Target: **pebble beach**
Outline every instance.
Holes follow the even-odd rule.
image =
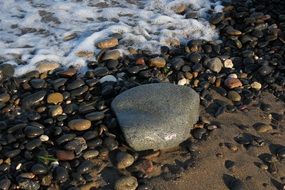
[[[192,190],[285,190],[285,2],[280,0],[184,1],[91,1],[24,1],[20,4],[13,0],[1,2],[0,35],[0,189],[49,190],[91,190],[95,189],[110,190]]]

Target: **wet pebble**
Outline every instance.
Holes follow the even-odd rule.
[[[85,119],[75,119],[68,122],[68,124],[69,128],[76,131],[83,131],[89,129],[91,126],[91,122],[89,120]]]
[[[235,91],[229,91],[227,97],[234,102],[239,102],[241,100],[241,96],[239,95],[240,94]]]
[[[207,66],[210,70],[214,72],[219,73],[223,67],[223,65],[222,61],[218,58],[212,58],[208,61]]]
[[[77,170],[80,174],[89,173],[95,165],[94,164],[94,163],[88,160],[86,160],[82,162],[77,168]]]
[[[150,64],[149,62],[150,66],[151,66],[155,67],[160,68],[164,67],[166,64],[166,63],[165,59],[160,57],[158,57],[150,59]]]
[[[207,135],[207,130],[203,128],[196,128],[192,130],[191,133],[195,139],[201,140],[203,137]]]
[[[87,114],[86,113],[85,118],[91,121],[98,121],[103,119],[105,115],[104,116],[104,112],[92,112]]]
[[[73,160],[75,157],[75,155],[73,151],[59,150],[56,151],[56,156],[58,160],[63,161]]]
[[[120,152],[116,154],[117,168],[120,169],[124,169],[130,166],[134,163],[135,160],[133,156],[125,152]]]
[[[7,93],[1,93],[0,96],[0,102],[5,103],[9,101],[10,99],[10,95]]]
[[[9,179],[5,178],[1,180],[0,181],[0,186],[1,190],[9,190],[11,183],[11,181]]]
[[[62,183],[68,180],[69,177],[68,172],[64,167],[59,166],[57,167],[56,167],[53,173],[54,177],[54,179],[60,183]]]
[[[63,102],[63,95],[61,93],[55,92],[56,93],[49,94],[47,98],[47,103],[52,104],[57,104]]]
[[[122,177],[115,182],[114,189],[117,190],[135,190],[138,186],[138,182],[136,178],[132,176],[125,176],[127,177]]]
[[[41,128],[34,126],[27,126],[26,128],[25,126],[24,133],[28,138],[32,138],[42,135],[44,132],[45,131]]]
[[[271,131],[273,130],[271,129],[273,129],[271,125],[262,123],[258,123],[257,125],[256,123],[254,127],[257,132],[261,133],[265,133]]]
[[[31,172],[36,175],[46,174],[48,171],[47,167],[41,164],[37,163],[38,164],[33,165],[31,169]]]

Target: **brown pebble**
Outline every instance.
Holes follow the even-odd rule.
[[[75,155],[73,151],[59,150],[57,151],[56,152],[56,156],[58,160],[64,161],[73,160],[75,157]]]
[[[91,121],[90,121],[86,119],[75,119],[68,122],[68,124],[69,128],[73,130],[79,131],[83,131],[89,129],[91,126]]]
[[[225,86],[229,88],[229,89],[238,88],[236,87],[241,87],[242,85],[241,81],[239,79],[235,78],[227,78],[224,82]]]
[[[55,92],[56,93],[49,94],[47,98],[47,103],[52,104],[57,104],[62,102],[63,100],[63,95],[61,93]]]
[[[166,62],[164,58],[160,57],[158,57],[150,59],[150,66],[156,67],[159,68],[163,68],[166,64]]]
[[[77,72],[78,71],[74,68],[70,68],[66,70],[58,73],[60,75],[58,76],[69,78],[73,77]]]
[[[104,40],[97,43],[96,46],[101,49],[105,49],[114,47],[118,45],[119,43],[118,44],[118,39],[116,38],[112,38],[110,39]]]

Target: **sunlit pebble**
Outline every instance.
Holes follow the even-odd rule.
[[[58,161],[53,161],[52,163],[51,161],[51,166],[55,168],[56,167],[60,164],[59,163]]]
[[[107,82],[117,82],[116,76],[115,78],[113,75],[107,75],[103,77],[99,80],[100,83]]]
[[[235,74],[232,74],[228,75],[228,78],[237,78],[239,77]]]
[[[254,58],[256,60],[260,59],[259,58],[259,57],[255,55]]]
[[[268,117],[268,119],[272,120],[272,114],[269,114]]]
[[[178,85],[184,85],[189,84],[189,80],[184,78],[178,81]]]
[[[44,142],[48,141],[49,139],[50,138],[46,135],[41,135],[40,138],[41,141]]]
[[[67,100],[66,103],[66,104],[70,104],[71,102],[71,100]]]
[[[22,165],[22,163],[20,163],[16,166],[16,170],[20,170],[20,169]]]

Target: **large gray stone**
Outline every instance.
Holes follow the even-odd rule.
[[[117,117],[119,124],[127,142],[131,147],[138,151],[150,149],[163,149],[175,147],[189,137],[190,130],[197,121],[199,116],[199,101],[200,103],[199,95],[194,90],[189,87],[176,85],[168,83],[155,83],[153,84],[147,84],[132,88],[118,95],[113,101],[111,106]]]

